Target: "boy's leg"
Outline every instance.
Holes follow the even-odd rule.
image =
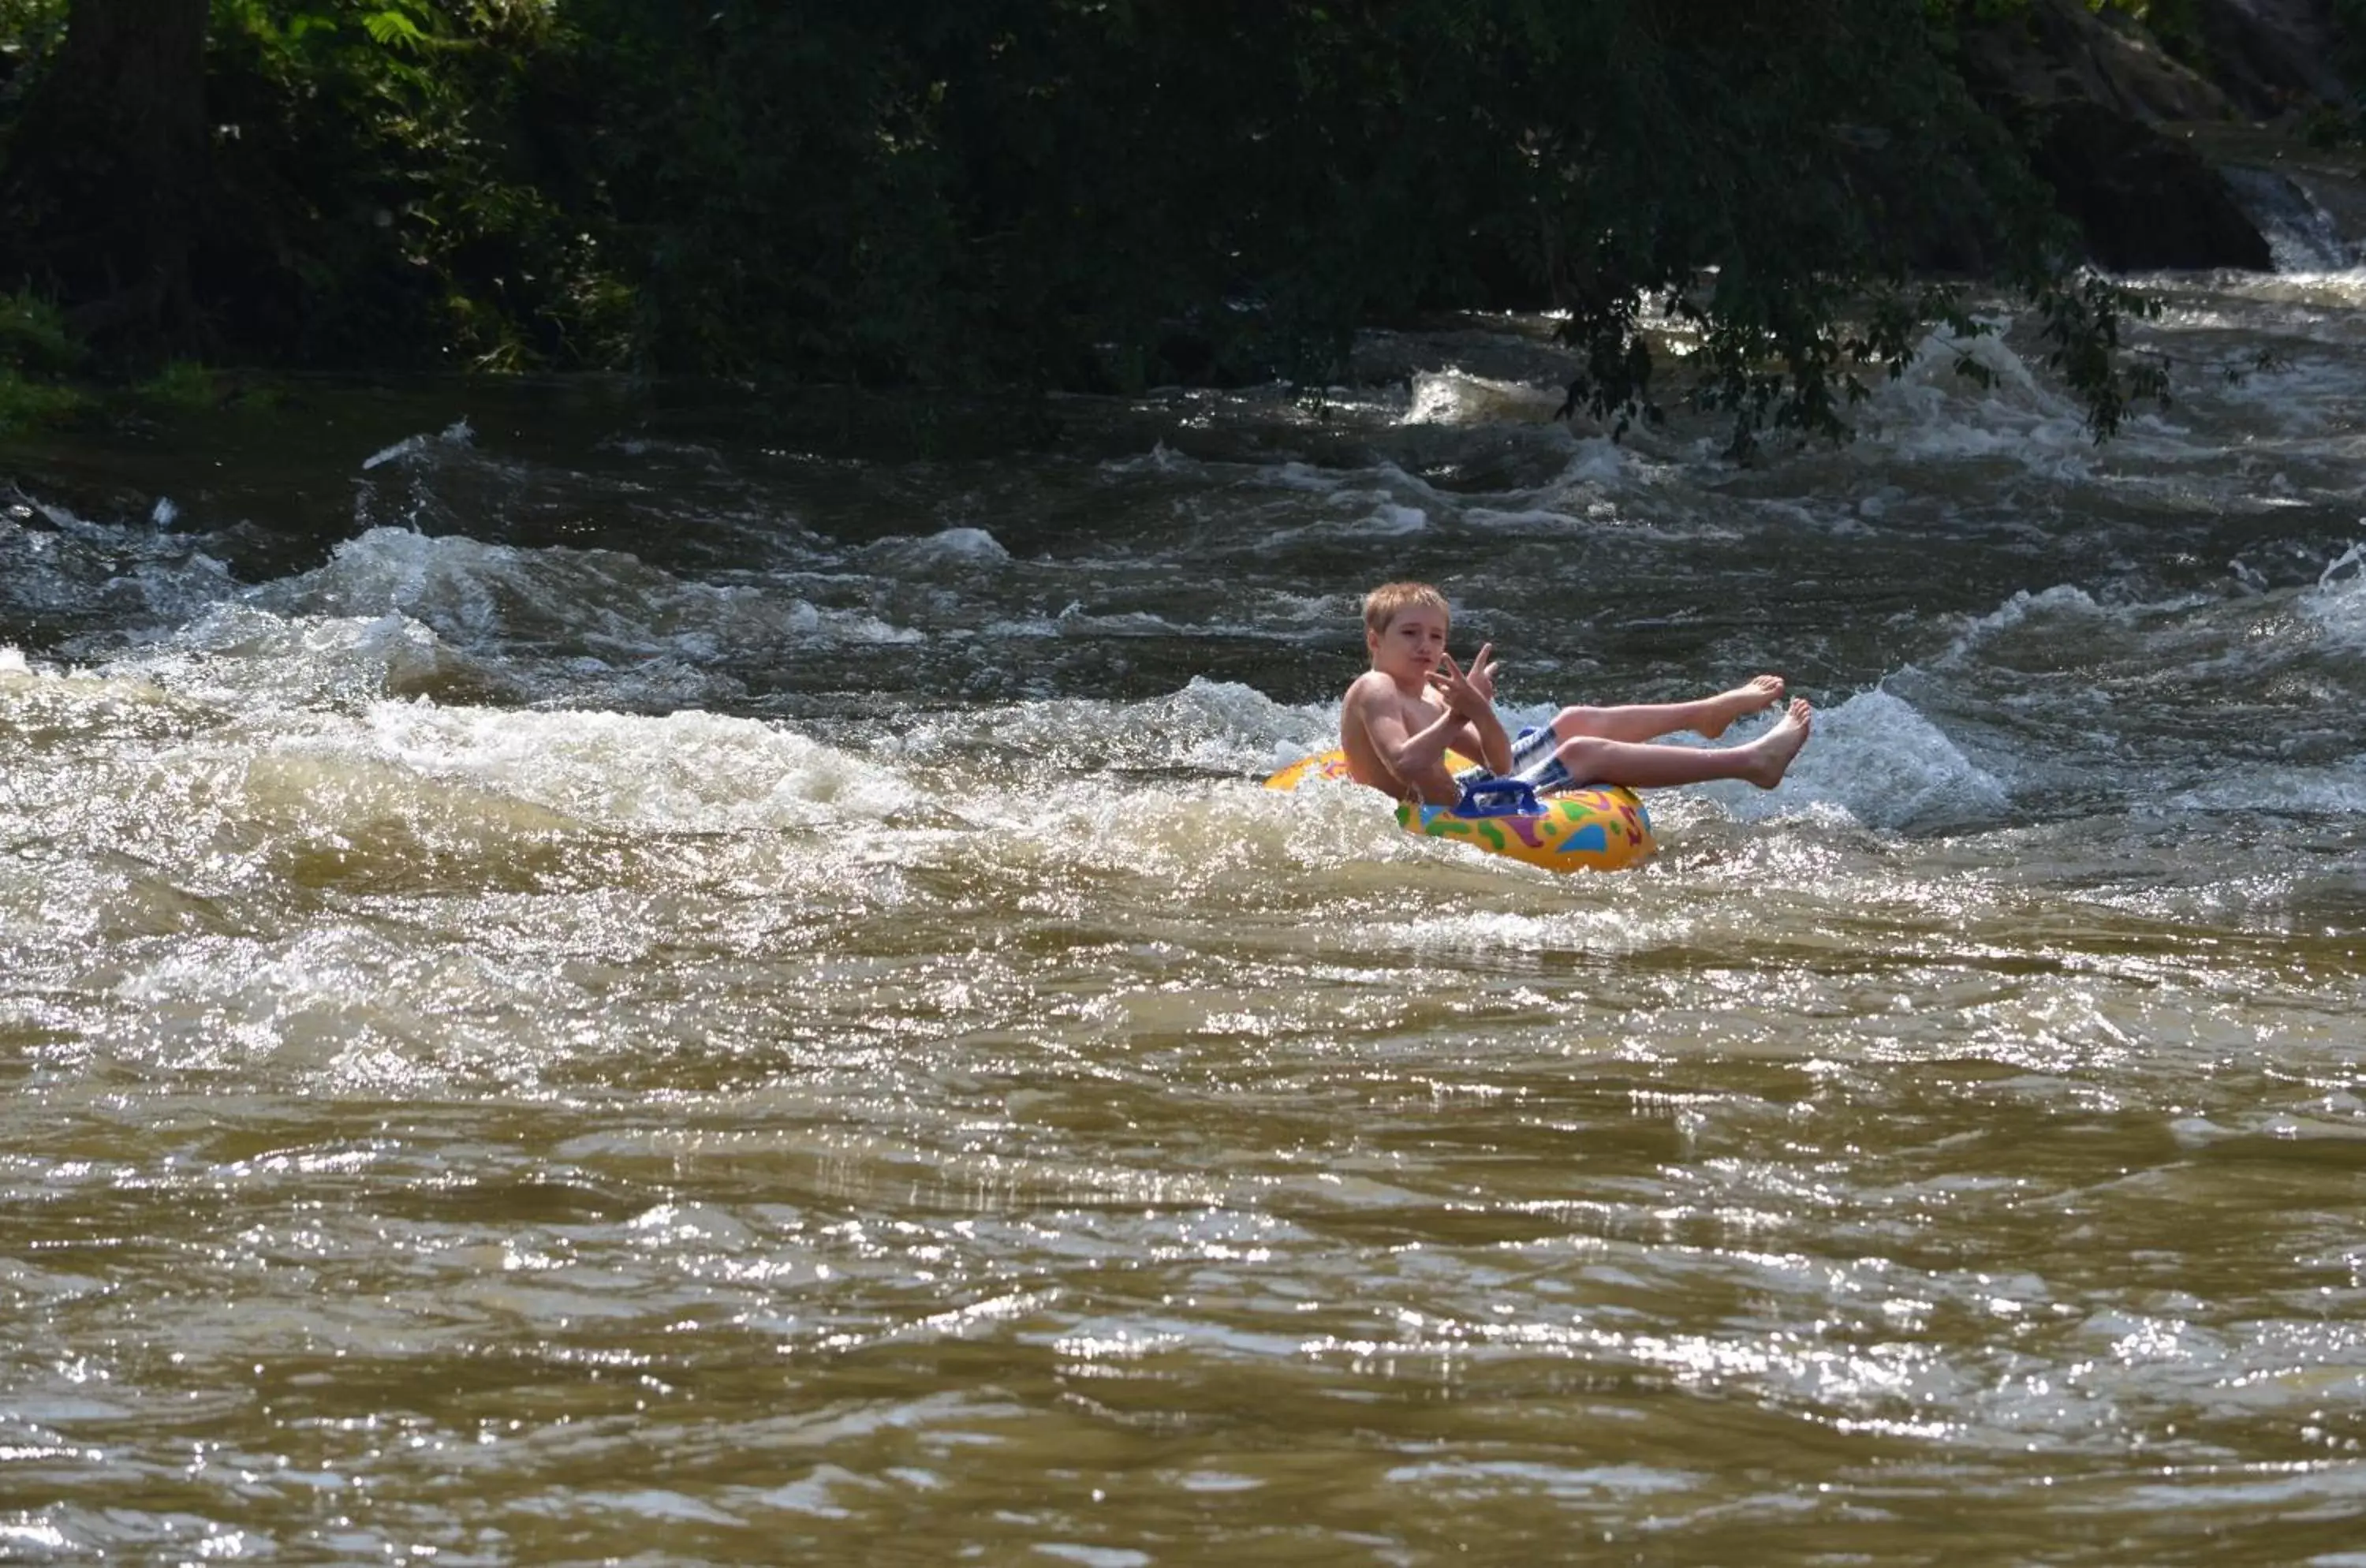
[[[1687,729],[1715,739],[1737,718],[1775,705],[1784,695],[1783,677],[1768,674],[1726,693],[1684,703],[1594,707],[1572,706],[1561,709],[1551,723],[1555,734],[1564,740],[1588,736],[1616,741],[1637,742]]]
[[[1673,785],[1727,778],[1745,779],[1765,789],[1775,786],[1809,736],[1813,711],[1804,698],[1794,700],[1783,718],[1765,734],[1743,745],[1714,750],[1646,744],[1584,735],[1562,742],[1556,758],[1572,779],[1582,783],[1647,787]]]

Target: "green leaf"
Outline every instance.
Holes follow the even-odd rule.
[[[373,13],[364,18],[364,28],[373,40],[382,47],[409,50],[422,49],[429,41],[427,35],[403,11],[389,9]]]

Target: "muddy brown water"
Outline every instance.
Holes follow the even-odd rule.
[[[1930,360],[1872,403],[1860,441],[1734,470],[1698,427],[1621,447],[1550,423],[1556,366],[1538,322],[1489,321],[1367,343],[1369,382],[1315,408],[1265,391],[1054,403],[1048,444],[996,454],[916,406],[850,414],[657,412],[579,388],[321,389],[287,409],[29,451],[0,540],[0,1557],[30,1561],[1425,1562],[1436,1561],[2366,1563],[2366,1117],[2359,1061],[2366,976],[2366,589],[2358,278],[2181,279],[2153,341],[2195,365],[2245,362],[2101,449],[2007,341],[1982,391]],[[1721,785],[1654,796],[1663,854],[1639,873],[1560,878],[1406,837],[1352,791],[1279,797],[1255,780],[1321,741],[1358,653],[1355,594],[1403,572],[1447,585],[1462,644],[1495,640],[1515,717],[1569,700],[1668,699],[1776,669],[1820,705],[1818,734],[1780,791]]]

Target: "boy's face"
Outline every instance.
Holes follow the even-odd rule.
[[[1380,631],[1367,631],[1367,642],[1373,668],[1398,680],[1421,680],[1436,668],[1446,651],[1448,628],[1448,618],[1441,612],[1415,605],[1399,612]]]

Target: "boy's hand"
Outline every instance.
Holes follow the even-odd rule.
[[[1468,677],[1470,683],[1492,705],[1495,696],[1495,673],[1499,666],[1493,657],[1493,644],[1483,644],[1473,660]]]
[[[1471,673],[1466,674],[1449,655],[1442,656],[1442,669],[1432,672],[1429,679],[1450,710],[1464,719],[1478,720],[1492,713],[1494,664],[1489,660],[1492,645],[1482,648]]]

